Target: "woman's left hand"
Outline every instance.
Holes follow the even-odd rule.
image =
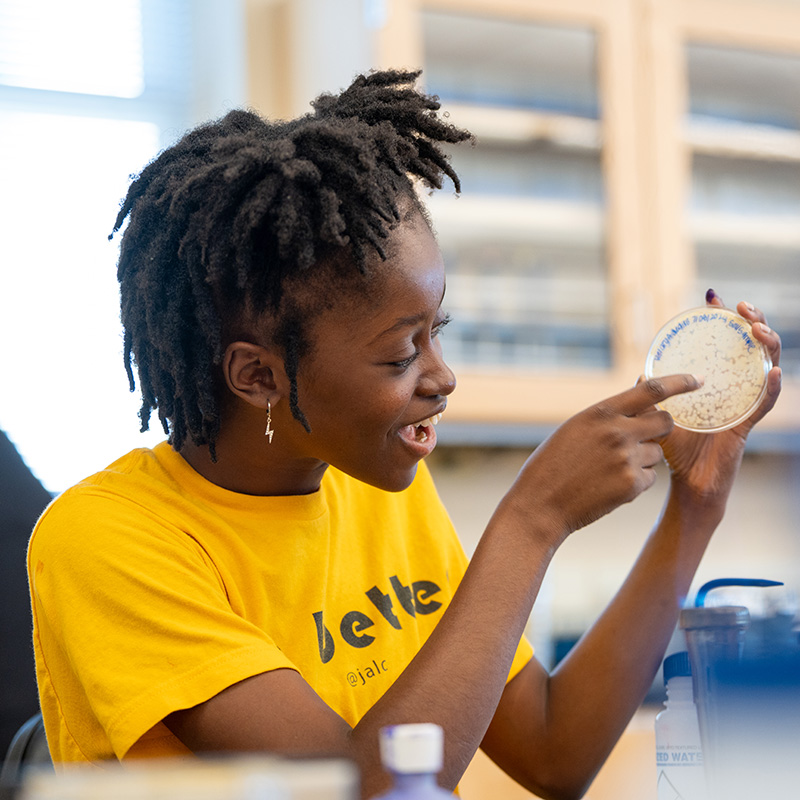
[[[752,427],[773,408],[781,391],[781,371],[779,366],[781,349],[781,337],[767,326],[765,316],[760,310],[745,302],[739,302],[736,311],[751,323],[754,337],[764,344],[774,364],[767,377],[767,391],[760,405],[749,418],[736,427],[715,434],[697,433],[676,427],[661,443],[665,458],[670,468],[672,479],[680,482],[699,495],[708,498],[718,497],[723,500],[727,496],[739,467],[747,436]],[[723,306],[722,300],[710,290],[708,305]]]

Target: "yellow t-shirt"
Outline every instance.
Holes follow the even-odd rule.
[[[56,762],[186,754],[186,749],[160,721],[170,713],[202,702],[242,679],[277,668],[295,668],[331,708],[354,726],[406,667],[438,622],[466,568],[467,559],[423,463],[412,486],[400,493],[384,493],[329,467],[318,492],[307,496],[261,497],[232,493],[205,480],[164,442],[153,449],[138,449],[62,494],[45,511],[32,534],[28,559],[34,618],[34,644],[40,699],[50,749]],[[509,676],[516,674],[532,655],[530,644],[522,640]]]

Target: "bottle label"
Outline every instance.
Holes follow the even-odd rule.
[[[703,754],[699,747],[692,745],[670,745],[657,747],[656,756],[658,774],[657,787],[658,800],[703,800],[707,797],[705,772],[703,764]]]

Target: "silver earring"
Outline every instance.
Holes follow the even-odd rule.
[[[271,403],[268,399],[267,418],[267,422],[266,426],[265,435],[269,437],[269,443],[271,444],[274,432],[274,431],[271,427]]]

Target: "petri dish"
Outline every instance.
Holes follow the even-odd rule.
[[[702,389],[669,398],[658,405],[671,414],[676,425],[689,430],[712,433],[728,429],[741,423],[757,408],[766,392],[767,375],[772,365],[767,349],[753,337],[751,323],[730,309],[710,305],[687,310],[667,322],[655,336],[646,358],[645,373],[647,378],[690,372],[705,379]]]

